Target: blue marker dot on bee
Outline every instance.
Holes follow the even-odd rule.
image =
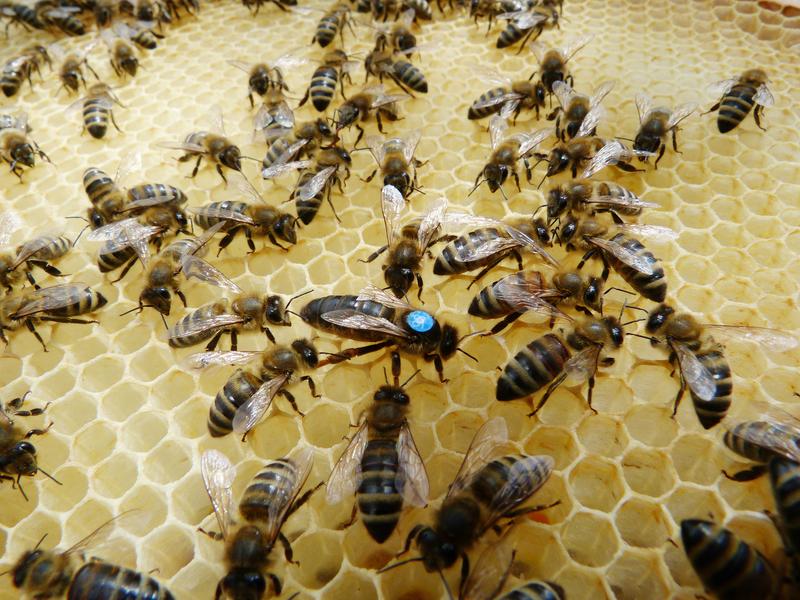
[[[412,330],[419,333],[427,332],[433,328],[435,320],[428,312],[417,310],[409,313],[406,318],[407,323]]]

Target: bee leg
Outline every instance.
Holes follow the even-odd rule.
[[[286,399],[290,404],[295,412],[297,412],[302,418],[306,414],[300,411],[297,405],[295,397],[288,391],[282,388],[278,393]]]
[[[332,186],[329,186],[326,195],[326,200],[330,207],[337,221],[337,222],[341,223],[341,220],[336,211],[335,207],[332,202],[331,199],[332,190]],[[339,182],[339,186],[341,190],[341,182]]]
[[[186,298],[182,291],[175,289],[175,294],[179,297],[182,302],[183,306],[185,307],[189,306],[187,304]]]
[[[424,528],[424,525],[418,524],[409,532],[405,541],[404,546],[402,551],[398,553],[395,557],[401,556],[409,551],[412,543]]]
[[[665,152],[666,148],[666,144],[662,142],[660,145],[659,153],[656,159],[654,164],[654,168],[658,169],[657,168],[658,163],[663,156]]]
[[[466,553],[461,553],[461,559],[462,559],[460,572],[459,591],[458,597],[460,598],[464,597],[464,587],[466,583],[469,576],[470,570],[470,564],[469,559]]]
[[[337,364],[351,359],[356,357],[375,352],[394,344],[393,340],[387,340],[377,343],[359,347],[342,350],[341,352],[319,362],[318,366],[320,367],[330,364]]]
[[[203,156],[202,154],[198,154],[196,163],[193,169],[192,174],[189,178],[194,178],[196,175],[199,169]],[[190,156],[192,155],[186,155],[182,159],[187,160],[192,157]]]
[[[595,414],[599,414],[597,410],[593,408],[592,403],[593,395],[593,391],[595,384],[595,377],[591,376],[588,380],[588,387],[587,400],[589,409]],[[596,364],[595,369],[598,368]]]
[[[423,289],[423,280],[420,274],[418,273],[415,274],[418,287],[418,294],[417,294],[419,302],[424,305],[424,301],[422,301],[421,296]]]
[[[51,265],[45,261],[34,260],[32,261],[28,261],[28,264],[36,266],[43,270],[50,275],[56,277],[61,277],[65,275],[57,268]],[[35,282],[31,282],[32,284]]]
[[[198,527],[197,531],[198,531],[209,537],[214,540],[219,541],[223,539],[223,535],[221,533],[217,532],[209,531],[205,530],[202,528]]]
[[[721,104],[721,100],[720,100],[707,111],[703,113],[700,113],[703,115],[708,114],[714,112],[720,108]]]
[[[375,169],[366,179],[362,179],[363,182],[368,183],[373,179],[377,172],[377,169]]]
[[[680,378],[681,380],[679,389],[675,399],[672,414],[671,416],[674,418],[677,412],[678,407],[681,401],[686,389],[686,383],[681,372]]]
[[[216,169],[223,181],[226,185],[227,187],[227,180],[224,174],[222,169],[222,165],[218,164],[217,163],[216,168]]]
[[[321,394],[317,394],[316,390],[316,386],[312,378],[307,375],[303,375],[305,376],[300,377],[300,381],[305,381],[307,384],[311,393],[312,397],[317,398],[322,397]]]
[[[267,573],[266,575],[269,579],[273,587],[276,596],[280,596],[282,592],[282,584],[279,578],[275,574],[271,573]]]
[[[530,39],[536,29],[537,28],[533,27],[527,32],[520,43],[518,51],[515,53],[518,55],[524,50],[527,43]]]
[[[113,110],[109,110],[109,116],[111,121],[115,128],[118,132],[122,133],[122,131],[119,127],[115,119],[114,115]]]
[[[756,465],[756,466],[746,469],[741,470],[735,473],[731,474],[724,470],[721,472],[727,479],[738,482],[746,482],[755,480],[765,474],[767,470],[767,465]]]
[[[48,352],[47,348],[40,334],[37,332],[33,323],[29,318],[25,322],[28,329],[35,337],[43,347],[44,352]]]
[[[252,238],[252,231],[248,228],[244,228],[246,240],[249,250],[248,254],[255,253],[256,250],[254,242]],[[275,241],[274,236],[270,233],[268,235],[271,242],[282,249],[287,250]]]
[[[369,263],[376,259],[384,252],[388,249],[388,245],[385,245],[380,248],[371,254],[366,260],[360,258],[358,262]]]
[[[502,518],[511,519],[535,512],[539,512],[557,506],[561,504],[561,500],[557,500],[552,503],[544,505],[538,505],[530,507],[522,507],[508,512],[502,515]]]
[[[756,124],[763,132],[767,130],[761,124],[760,117],[763,113],[764,107],[761,105],[757,105],[754,111],[754,117]]]
[[[235,352],[238,348],[238,333],[236,329],[231,329],[230,331],[231,345],[231,350]]]
[[[532,412],[527,415],[529,417],[536,415],[543,407],[546,402],[550,396],[566,378],[567,376],[566,372],[563,372],[549,385],[546,391]]]
[[[110,282],[115,283],[126,277],[125,276],[136,262],[137,262],[138,258],[137,256],[134,256],[126,263],[124,267],[119,276],[115,279]]]
[[[482,336],[487,336],[494,335],[498,333],[517,320],[521,317],[523,313],[519,312],[515,312],[508,315],[499,322],[493,327],[491,328],[490,332],[482,334]]]
[[[214,351],[220,339],[224,332],[225,331],[218,331],[212,338],[206,346],[206,351]]]
[[[531,183],[532,179],[532,171],[530,163],[527,157],[523,157],[523,163],[525,167],[526,174],[526,178],[528,183]],[[517,185],[519,189],[518,179],[517,177]]]
[[[677,127],[674,127],[672,131],[672,136],[673,148],[676,153],[682,154],[682,152],[678,150],[676,137],[677,135]]]
[[[283,548],[284,552],[284,556],[286,560],[289,564],[299,565],[299,562],[293,561],[293,552],[289,541],[282,532],[279,531],[277,538],[280,542]]]
[[[364,134],[364,130],[363,129],[360,125],[356,123],[355,126],[358,131],[358,134],[355,142],[354,147],[358,146],[358,144],[362,138]],[[379,125],[379,130],[382,131],[382,130]],[[379,124],[381,119],[378,119]]]
[[[31,429],[25,434],[24,439],[29,439],[30,437],[43,435],[47,433],[54,423],[50,423],[45,429]]]
[[[466,289],[469,289],[476,283],[485,275],[492,269],[500,263],[507,255],[503,255],[498,258],[485,267],[476,275]],[[521,260],[517,261],[519,262],[520,271],[522,269],[521,258],[517,252],[517,257]]]
[[[238,232],[240,228],[236,227],[226,232],[225,236],[221,239],[218,245],[218,249],[217,256],[221,253],[221,251],[229,245],[233,240]]]
[[[307,89],[305,94],[298,104],[298,108],[302,106],[308,101],[310,88],[308,89]]]

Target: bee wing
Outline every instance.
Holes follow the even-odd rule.
[[[130,173],[141,171],[142,167],[142,158],[140,150],[134,150],[125,154],[120,161],[114,179],[115,184],[120,185]]]
[[[501,221],[495,219],[458,211],[448,211],[445,216],[444,223],[449,229],[462,229],[466,227],[503,227],[506,225]]]
[[[298,153],[305,145],[309,143],[309,139],[300,139],[288,146],[275,160],[271,166],[288,164]],[[309,163],[304,166],[310,166],[310,161]]]
[[[429,483],[427,474],[424,464],[407,423],[406,423],[400,432],[397,444],[398,460],[398,469],[395,481],[397,489],[401,491],[405,502],[414,506],[425,506],[428,500],[429,492]]]
[[[10,211],[0,212],[0,247],[8,245],[12,235],[15,231],[21,228],[23,224],[22,220],[17,213]]]
[[[255,224],[249,216],[229,209],[223,209],[215,206],[207,205],[208,206],[195,207],[191,207],[187,210],[193,214],[200,216],[208,217],[249,224]]]
[[[402,310],[411,310],[413,307],[405,301],[384,290],[373,285],[368,285],[358,294],[358,301],[374,301],[390,307]]]
[[[141,225],[136,219],[132,218],[111,223],[90,232],[86,237],[91,241],[104,241],[103,251],[109,253],[125,248],[130,247],[134,249],[142,262],[146,264],[149,254],[147,240],[162,231],[161,227]]]
[[[528,11],[523,11],[520,13],[511,13],[517,15],[511,18],[517,28],[526,30],[534,27],[540,23],[548,19],[545,15]],[[498,16],[502,18],[503,14]]]
[[[553,92],[562,108],[566,109],[573,98],[578,95],[567,82],[559,80],[553,83],[552,88]]]
[[[522,133],[514,135],[520,140],[520,146],[518,152],[519,156],[524,156],[549,137],[554,134],[554,129],[549,127],[540,129],[531,133]]]
[[[654,272],[654,266],[647,258],[638,255],[621,245],[613,241],[595,237],[589,237],[588,240],[596,246],[612,255],[626,265],[645,275],[652,275]]]
[[[262,104],[259,108],[254,118],[253,123],[254,130],[258,131],[267,128],[273,121],[273,115],[269,107],[264,104]]]
[[[225,129],[223,112],[220,106],[214,103],[210,108],[206,116],[206,121],[210,126],[210,131],[216,134],[224,136],[225,134]]]
[[[758,414],[757,421],[769,423],[769,430],[755,429],[751,427],[735,427],[744,421],[740,419],[725,418],[724,424],[729,434],[736,439],[740,439],[758,446],[768,447],[773,451],[790,460],[800,463],[800,447],[797,442],[800,438],[800,422],[794,415],[768,404],[759,402],[753,402]]]
[[[490,121],[489,128],[491,144],[491,148],[494,149],[504,140],[506,132],[508,128],[507,120],[495,114]]]
[[[384,149],[384,140],[383,136],[377,135],[368,135],[365,140],[366,145],[379,167],[382,163],[385,156]]]
[[[31,293],[31,298],[11,316],[15,319],[20,319],[34,315],[38,313],[50,311],[62,308],[69,302],[77,290],[85,291],[89,287],[81,283],[70,283],[52,286],[35,290]]]
[[[391,185],[386,185],[382,188],[381,197],[381,206],[387,242],[390,247],[399,234],[400,224],[400,220],[402,213],[405,208],[405,200],[399,190]]]
[[[554,459],[548,455],[535,455],[522,457],[509,472],[507,480],[490,502],[489,513],[484,524],[484,530],[492,525],[498,519],[523,503],[541,487],[549,478],[555,463]],[[531,482],[531,473],[535,473],[539,477],[535,482]]]
[[[585,381],[592,377],[596,371],[599,357],[601,349],[601,345],[591,345],[570,357],[564,365],[564,370],[572,382],[576,383]]]
[[[447,201],[444,197],[439,199],[423,217],[418,230],[418,244],[420,248],[427,249],[441,228],[447,209]]]
[[[467,451],[457,474],[447,493],[447,497],[452,496],[469,484],[472,477],[476,472],[496,457],[501,446],[508,442],[508,433],[505,420],[500,417],[496,417],[486,421],[476,433]]]
[[[644,123],[653,106],[653,101],[649,96],[641,92],[636,94],[635,101],[640,121],[640,123]]]
[[[299,49],[285,53],[276,59],[272,66],[273,69],[279,69],[284,71],[305,65],[309,63],[309,59],[301,55]]]
[[[411,163],[413,159],[416,148],[421,138],[421,130],[413,130],[405,135],[403,138],[404,144],[403,152],[404,158],[407,162]]]
[[[499,113],[498,113],[501,118],[506,119],[510,118],[516,110],[519,105],[521,101],[521,96],[513,94],[509,94],[505,96],[506,100]]]
[[[290,130],[294,128],[295,122],[294,113],[286,101],[282,101],[276,106],[275,120],[276,124],[283,128]]]
[[[382,95],[373,100],[369,107],[376,108],[397,102],[408,100],[411,96],[405,93],[396,94]]]
[[[556,291],[543,286],[543,281],[540,274],[536,273],[535,280],[529,277],[523,278],[515,274],[501,279],[495,286],[495,293],[498,298],[510,305],[521,310],[527,310],[567,320],[573,320],[546,299],[561,297]]]
[[[229,180],[233,185],[235,191],[255,202],[262,203],[265,202],[260,194],[245,176],[240,173],[234,171],[229,176]]]
[[[510,104],[515,108],[519,101],[521,95],[515,92],[508,92],[500,95],[490,97],[483,100],[477,100],[472,104],[472,108],[479,109],[495,106],[499,104],[504,104],[503,108],[504,112]],[[507,118],[508,115],[500,115],[504,118]]]
[[[329,504],[337,504],[345,498],[353,495],[360,483],[361,467],[361,462],[368,440],[368,431],[366,422],[364,422],[352,438],[346,449],[334,466],[326,486],[326,497]]]
[[[611,80],[602,83],[596,88],[590,100],[590,107],[593,108],[600,105],[604,98],[612,91],[616,84],[616,80]],[[555,91],[555,82],[553,87]]]
[[[507,225],[505,228],[508,233],[518,244],[535,253],[538,254],[553,266],[558,266],[559,264],[557,260],[544,249],[544,247],[532,238],[517,229]]]
[[[670,128],[674,127],[693,113],[698,109],[697,103],[691,102],[679,105],[673,110],[668,121],[667,127]]]
[[[484,84],[494,87],[502,87],[510,90],[512,86],[512,82],[511,79],[505,76],[497,69],[490,69],[482,67],[479,67],[475,69],[477,77]]]
[[[579,51],[593,40],[595,34],[589,34],[580,37],[561,49],[561,54],[565,62],[567,62]]]
[[[109,50],[113,50],[114,43],[118,39],[120,39],[116,32],[109,29],[104,29],[100,34],[101,40],[108,46]]]
[[[415,10],[412,8],[403,11],[397,21],[398,24],[403,26],[408,29],[412,26],[415,16]]]
[[[695,353],[684,344],[679,342],[672,342],[671,346],[674,351],[679,362],[682,377],[694,394],[702,400],[712,400],[716,391],[716,383],[711,373],[696,356]]]
[[[289,374],[285,373],[264,382],[254,394],[243,404],[237,409],[232,423],[234,432],[238,434],[243,435],[250,431],[264,416],[277,392],[285,385],[289,378]]]
[[[521,244],[512,238],[503,236],[496,236],[481,243],[473,245],[458,250],[457,255],[458,259],[463,262],[470,262],[480,260],[494,255],[500,252],[513,248],[518,248]]]
[[[306,481],[313,465],[314,453],[311,447],[302,447],[294,450],[285,460],[290,463],[294,469],[294,478],[292,487],[285,496],[286,502],[275,501],[269,502],[267,521],[265,527],[265,537],[271,544],[277,536],[290,508],[294,505],[295,500]]]
[[[227,538],[228,529],[233,520],[233,498],[232,489],[235,478],[235,468],[227,457],[219,451],[213,449],[204,451],[201,457],[201,472],[205,488],[209,497],[223,537]]]
[[[277,161],[269,167],[262,170],[262,177],[265,179],[271,179],[293,170],[301,170],[312,166],[313,161],[309,160],[304,160],[300,161],[284,162],[282,163]],[[324,185],[326,177],[319,186],[318,192]],[[311,185],[313,178],[303,186]],[[335,170],[335,167],[329,167],[323,171],[331,169]],[[317,192],[308,197],[313,197]]]
[[[193,353],[181,361],[181,367],[193,370],[201,370],[212,367],[221,366],[229,366],[233,365],[238,366],[249,364],[262,355],[262,352],[250,351],[211,351],[205,352]]]
[[[185,141],[178,143],[168,141],[164,142],[156,142],[154,146],[161,148],[176,150],[181,150],[194,153],[203,154],[207,152],[204,146],[199,144],[189,143]]]
[[[352,329],[373,331],[392,336],[404,338],[407,337],[407,333],[389,320],[364,314],[353,310],[340,310],[327,312],[322,317],[324,320],[332,324]]]
[[[616,196],[598,196],[589,200],[587,204],[601,204],[605,206],[615,206],[635,208],[639,209],[648,208],[657,208],[661,206],[657,203],[642,200],[636,196],[629,192],[629,196],[622,197]]]
[[[601,120],[606,117],[607,111],[602,105],[592,106],[582,121],[578,131],[576,137],[585,137],[590,135],[595,129]]]
[[[299,199],[306,201],[316,196],[324,187],[329,178],[334,174],[337,169],[337,166],[330,166],[320,171],[308,180],[304,185],[299,188],[298,193]]]
[[[205,319],[193,319],[186,323],[178,331],[175,325],[168,330],[168,337],[174,339],[181,337],[186,337],[210,331],[229,327],[243,323],[244,321],[242,317],[234,314],[225,313],[209,317]]]
[[[722,334],[726,337],[756,343],[773,352],[785,352],[793,349],[798,346],[798,339],[793,335],[787,332],[776,329],[759,327],[710,324],[704,324],[704,328]]]
[[[227,60],[228,64],[229,64],[242,71],[249,74],[253,66],[252,64],[247,63],[243,61],[235,60]]]
[[[472,570],[465,584],[462,600],[490,600],[501,597],[499,595],[509,575],[513,563],[514,553],[510,544],[501,542],[490,544],[481,555]]]
[[[645,237],[662,242],[671,241],[677,239],[678,233],[674,230],[670,228],[662,226],[650,225],[635,223],[629,223],[618,226],[618,229],[638,236]]]
[[[108,520],[86,536],[71,546],[60,555],[67,556],[78,553],[84,553],[91,549],[96,548],[108,542],[110,537],[116,526],[121,520],[125,519],[138,512],[137,508],[123,512]]]
[[[15,259],[10,268],[11,270],[15,269],[39,251],[47,246],[57,237],[61,237],[61,234],[52,233],[39,236],[22,244],[17,250]]]
[[[610,140],[601,148],[597,151],[582,174],[582,178],[587,179],[589,178],[607,166],[616,164],[622,159],[629,155],[630,151],[618,140]]]
[[[196,278],[206,283],[237,293],[241,293],[242,289],[215,267],[201,258],[192,254],[184,256],[181,260],[181,270],[186,279]]]
[[[733,87],[738,82],[738,78],[732,78],[714,82],[708,85],[708,90],[712,95],[717,96],[723,96],[727,94]]]
[[[760,105],[766,107],[773,106],[775,101],[773,95],[765,83],[760,85],[756,92],[754,96],[754,101]]]

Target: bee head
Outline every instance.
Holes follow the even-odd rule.
[[[413,270],[409,267],[397,265],[388,265],[384,271],[384,278],[386,283],[394,294],[399,298],[404,297],[412,285],[415,278]]]
[[[377,403],[384,402],[399,405],[407,405],[410,403],[410,399],[407,393],[400,387],[386,384],[380,387],[374,395],[374,401]]]
[[[562,226],[559,232],[559,237],[561,244],[569,244],[574,237],[578,229],[578,222],[572,218],[568,218]]]
[[[345,102],[335,111],[334,120],[335,127],[337,131],[349,126],[355,122],[359,115],[359,110],[356,105],[351,102]]]
[[[163,315],[169,315],[171,307],[171,292],[167,287],[163,286],[147,287],[141,292],[139,300],[141,305],[150,305]]]
[[[77,92],[79,88],[79,80],[77,72],[72,70],[62,73],[62,82],[65,87],[70,91]]]
[[[383,180],[384,186],[390,185],[399,190],[404,197],[406,197],[410,191],[411,187],[411,180],[407,172],[403,172],[401,173],[394,173],[386,175]]]
[[[120,67],[127,73],[131,76],[135,76],[138,68],[138,60],[135,56],[131,56],[123,59],[120,63]]]
[[[275,325],[285,325],[287,326],[291,324],[289,317],[285,310],[283,299],[278,295],[269,295],[266,300],[265,307],[265,317],[268,323]]]
[[[602,279],[596,276],[589,276],[584,286],[582,295],[583,303],[589,308],[598,312],[600,312],[602,307],[602,297],[603,283]]]
[[[548,158],[548,166],[546,175],[549,177],[562,172],[567,169],[571,161],[569,153],[561,146],[556,146],[551,152]]]
[[[321,138],[326,138],[330,139],[334,137],[334,133],[325,119],[320,118],[315,121],[315,125],[317,132]]]
[[[503,184],[506,180],[509,173],[507,165],[489,163],[484,167],[483,175],[491,192],[496,192]]]
[[[662,331],[662,330],[675,312],[673,308],[666,304],[662,303],[653,310],[648,316],[646,324],[646,331],[650,334],[656,334]]]
[[[317,366],[319,358],[317,350],[309,340],[303,339],[294,340],[291,345],[293,350],[299,355],[303,363],[308,367],[313,368]]]
[[[295,244],[297,242],[297,238],[295,230],[295,225],[296,219],[292,216],[288,214],[282,214],[275,222],[271,228],[277,237],[291,244]]]
[[[3,471],[8,474],[15,475],[33,476],[38,472],[38,468],[36,460],[36,449],[29,441],[20,441],[11,448],[4,458],[2,462]]]
[[[236,171],[241,171],[241,156],[240,149],[234,145],[229,145],[221,151],[218,158],[220,163],[227,167]]]
[[[567,124],[566,129],[567,137],[571,139],[576,136],[580,128],[581,122],[575,121],[571,121]]]
[[[547,217],[548,221],[552,221],[562,215],[567,209],[569,197],[566,191],[562,186],[558,186],[548,191],[547,202]]]
[[[450,566],[455,563],[458,558],[458,553],[454,544],[445,540],[433,529],[429,527],[425,527],[418,534],[416,540],[426,570],[430,572],[439,571]]]
[[[103,226],[107,224],[106,220],[102,214],[92,207],[87,213],[89,222],[93,230]]]
[[[11,150],[10,154],[13,161],[20,163],[28,167],[33,167],[35,164],[35,153],[31,144],[27,142],[23,142],[15,145]]]
[[[610,342],[614,348],[620,348],[624,340],[624,328],[620,321],[615,316],[603,317],[603,323],[606,329],[608,336]]]

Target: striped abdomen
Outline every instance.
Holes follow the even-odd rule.
[[[128,188],[128,199],[131,201],[139,201],[152,198],[158,198],[161,204],[181,205],[187,201],[187,197],[183,191],[171,185],[160,183],[147,183]]]
[[[496,46],[498,48],[504,48],[512,46],[522,39],[530,30],[530,28],[526,29],[521,29],[511,20],[501,32],[497,39]]]
[[[300,220],[306,225],[310,224],[317,214],[322,202],[324,194],[332,183],[333,177],[329,178],[320,191],[314,196],[305,201],[297,194],[297,190],[311,179],[316,174],[314,170],[307,170],[302,172],[299,178],[294,192],[297,215]]]
[[[725,416],[732,401],[732,392],[733,384],[730,367],[722,352],[716,349],[708,351],[700,351],[694,354],[711,374],[716,384],[714,396],[711,400],[704,400],[698,397],[690,390],[696,413],[700,422],[704,428],[709,429],[721,421]]]
[[[422,71],[409,62],[405,61],[399,61],[392,64],[392,71],[397,78],[411,89],[420,93],[428,93],[428,84]]]
[[[112,272],[125,264],[136,256],[135,250],[131,246],[126,246],[112,252],[107,252],[107,245],[112,242],[107,242],[101,249],[98,255],[98,267],[101,273]]]
[[[737,83],[723,98],[720,105],[717,121],[718,129],[721,133],[726,133],[737,127],[749,113],[752,109],[754,104],[754,97],[757,91],[755,87],[750,84],[742,83]]]
[[[551,457],[543,455],[532,456],[524,455],[507,455],[489,462],[476,473],[469,484],[468,488],[472,495],[477,500],[486,508],[491,507],[503,487],[508,482],[513,479],[516,483],[515,494],[519,499],[518,504],[522,504],[542,486],[548,479],[555,463]],[[484,527],[490,524],[484,522]]]
[[[149,50],[153,50],[157,48],[157,39],[155,35],[149,30],[142,30],[132,37],[131,41],[140,46]]]
[[[631,253],[646,260],[651,266],[653,274],[645,274],[627,265],[609,253],[606,253],[606,258],[613,269],[636,291],[644,297],[655,302],[662,302],[666,299],[667,287],[664,271],[659,262],[650,251],[648,251],[637,239],[626,237],[623,233],[618,233],[610,240],[623,247]]]
[[[313,300],[302,309],[300,315],[303,320],[313,327],[350,339],[362,341],[379,341],[386,339],[387,335],[374,331],[351,328],[333,324],[323,319],[324,314],[339,310],[355,310],[371,316],[381,317],[394,322],[396,310],[373,301],[358,301],[356,295],[333,295]]]
[[[531,581],[497,598],[497,600],[564,600],[563,590],[560,587],[548,582],[538,581]]]
[[[777,509],[780,515],[785,535],[793,553],[796,554],[800,548],[800,464],[784,458],[774,458],[769,464],[770,479]]]
[[[265,156],[262,162],[262,168],[266,169],[273,165],[278,159],[284,156],[292,144],[298,141],[293,134],[276,137],[268,146]],[[285,160],[290,161],[295,157],[293,156],[286,156]],[[305,147],[309,147],[307,143]]]
[[[28,62],[18,67],[16,61],[6,64],[0,77],[0,87],[6,97],[14,96],[19,90],[25,77],[26,77],[29,69]]]
[[[224,220],[223,218],[215,216],[214,211],[232,211],[237,213],[244,214],[248,207],[247,203],[236,201],[223,201],[221,202],[215,202],[211,203],[205,207],[204,214],[195,214],[193,218],[196,225],[205,230]],[[230,222],[231,227],[238,225],[234,222]],[[229,229],[227,227],[222,229]]]
[[[763,555],[733,535],[730,531],[711,522],[697,519],[689,519],[681,522],[681,535],[685,551],[690,562],[703,583],[705,588],[723,600],[763,598],[769,597],[774,588],[774,577]]]
[[[62,306],[45,311],[45,315],[57,317],[72,317],[82,315],[93,311],[105,305],[107,301],[103,295],[95,291],[90,288],[78,285],[73,285],[63,290],[64,298]]]
[[[569,351],[560,338],[553,334],[548,334],[536,339],[516,354],[505,367],[497,383],[496,394],[497,400],[504,401],[522,398],[532,394],[551,383],[563,370],[564,365],[570,356]]]
[[[505,95],[509,93],[509,89],[502,87],[498,87],[490,90],[481,95],[478,99],[474,101],[468,112],[468,119],[474,120],[484,118],[495,113],[499,112],[503,105],[503,103],[499,102],[493,105],[476,108],[475,104],[485,102]]]
[[[254,374],[238,369],[227,381],[223,387],[217,394],[210,408],[207,423],[209,432],[212,437],[219,437],[224,436],[232,432],[233,428],[232,422],[237,409],[249,399],[263,383]]]
[[[314,39],[323,48],[330,44],[341,27],[342,13],[337,10],[330,14],[325,16],[319,21]]]
[[[85,27],[81,21],[73,15],[66,14],[64,15],[60,15],[54,18],[48,18],[48,21],[54,25],[64,33],[71,36],[77,36],[84,35],[86,31]]]
[[[611,204],[610,207],[616,213],[628,216],[636,216],[642,213],[642,207],[629,204],[640,200],[637,196],[627,189],[612,182],[603,182],[598,184],[596,189],[599,196],[609,196],[612,198],[630,202],[627,204]],[[602,202],[594,203],[594,207],[604,207]]]
[[[89,132],[91,136],[97,139],[103,138],[107,132],[111,111],[106,98],[88,98],[83,105],[83,116],[84,126]]]
[[[491,242],[499,237],[508,237],[506,233],[494,227],[488,227],[472,231],[447,244],[434,264],[434,273],[438,275],[455,274],[463,273],[486,266],[499,258],[508,254],[511,250],[504,250],[476,260],[464,260],[463,256],[468,256],[475,248]]]
[[[320,66],[314,72],[312,76],[309,88],[309,96],[315,109],[320,112],[322,112],[327,109],[333,99],[338,81],[339,75],[338,69],[328,66]]]
[[[143,574],[133,570],[98,561],[93,561],[86,564],[79,569],[69,588],[67,595],[67,600],[95,600],[102,599],[129,600],[174,600],[174,596],[165,587],[155,580]]]
[[[30,260],[49,261],[54,260],[63,256],[72,248],[72,241],[68,238],[64,236],[48,236],[41,238],[34,240],[38,245],[43,244],[40,248],[31,254],[26,260]],[[18,255],[21,250],[26,250],[26,245],[24,244],[17,249]]]
[[[92,204],[96,206],[104,213],[110,213],[120,209],[124,203],[124,194],[116,185],[114,180],[99,168],[91,167],[84,172],[83,183],[86,193]]]
[[[758,463],[766,464],[773,457],[779,456],[773,448],[784,444],[786,436],[791,436],[790,432],[769,421],[747,421],[738,424],[726,431],[723,438],[723,442],[729,449],[743,457]],[[793,443],[797,446],[797,439]]]
[[[219,331],[220,327],[199,327],[198,323],[211,319],[226,312],[226,308],[224,304],[219,302],[204,306],[190,313],[173,325],[169,332],[169,345],[172,347],[189,347],[203,342],[210,339]],[[186,332],[191,331],[197,326],[198,331],[191,333]]]
[[[428,1],[429,0],[403,0],[403,9],[412,8],[415,12],[415,19],[430,20],[432,19],[432,10]]]
[[[265,523],[270,521],[270,515],[280,514],[280,506],[288,509],[293,499],[293,493],[297,487],[298,474],[296,465],[289,459],[281,458],[268,463],[254,478],[243,494],[239,506],[240,513],[247,522],[254,523]]]
[[[503,317],[512,313],[519,312],[517,308],[508,303],[503,297],[502,289],[510,283],[523,285],[527,283],[541,287],[543,283],[541,275],[537,272],[519,272],[500,279],[485,287],[474,297],[468,309],[469,314],[488,319]]]
[[[382,543],[391,535],[398,523],[403,504],[403,498],[395,483],[399,464],[397,448],[397,436],[369,439],[361,459],[361,482],[356,493],[356,499],[361,518],[370,536],[378,543]]]

